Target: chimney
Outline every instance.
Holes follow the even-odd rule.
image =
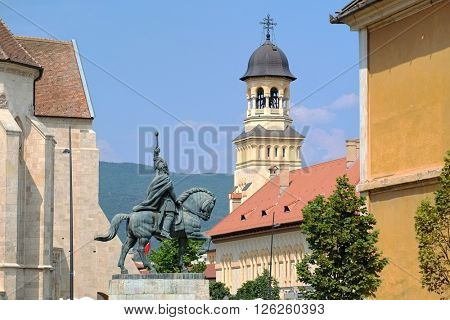
[[[230,213],[231,213],[241,205],[242,201],[242,193],[231,192],[233,193],[229,193],[229,207]]]
[[[281,196],[285,191],[286,191],[289,186],[290,180],[290,173],[289,166],[285,164],[281,164],[280,167],[279,179],[280,183],[280,189],[279,191]]]
[[[271,180],[279,174],[280,169],[275,165],[274,165],[269,168],[270,180]]]
[[[355,161],[359,159],[360,145],[360,140],[358,139],[348,139],[350,140],[346,140],[346,167],[348,168],[352,166]]]

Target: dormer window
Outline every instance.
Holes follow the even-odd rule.
[[[261,216],[267,216],[268,215],[266,210],[262,210],[261,212]]]
[[[246,219],[245,215],[243,214],[242,214],[240,219],[241,221],[245,221]]]
[[[290,210],[289,206],[284,206],[284,212],[286,213],[290,212]]]
[[[278,89],[274,87],[273,87],[270,92],[269,105],[270,108],[274,108],[277,109],[279,108],[279,104]]]
[[[256,107],[259,109],[261,109],[265,107],[265,101],[264,92],[263,88],[258,88],[257,91],[256,103]]]

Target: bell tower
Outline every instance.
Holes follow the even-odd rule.
[[[240,79],[246,83],[247,87],[246,93],[247,105],[246,116],[242,133],[233,140],[236,147],[236,165],[234,175],[234,188],[230,195],[230,212],[241,204],[260,188],[275,174],[282,168],[293,170],[301,167],[300,149],[303,138],[292,126],[292,120],[289,115],[290,99],[290,83],[297,78],[290,72],[287,58],[283,51],[271,41],[271,32],[276,24],[268,14],[261,23],[266,31],[266,38],[264,43],[254,51],[249,60],[247,71]]]

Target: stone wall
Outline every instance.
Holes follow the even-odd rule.
[[[182,273],[178,274],[170,273],[164,274],[136,275],[114,275],[110,282],[109,291],[109,298],[112,300],[209,300],[209,281],[204,279],[204,275],[200,273]]]
[[[53,138],[33,115],[33,95],[34,81],[38,75],[37,70],[5,62],[1,62],[0,67],[0,147],[0,195],[0,243],[0,291],[5,292],[4,297],[8,299],[51,299],[51,272],[52,268],[51,264],[53,221],[53,164],[54,142]]]
[[[5,299],[56,299],[69,297],[69,156],[62,151],[68,147],[68,127],[73,126],[73,157],[74,233],[75,295],[78,298],[86,296],[96,299],[98,293],[107,293],[110,277],[118,270],[116,266],[121,246],[119,238],[107,243],[98,243],[93,240],[96,234],[105,232],[109,227],[109,222],[98,204],[99,152],[96,146],[96,138],[91,119],[50,118],[35,117],[33,107],[34,80],[37,76],[36,70],[0,61],[0,292]],[[127,267],[132,274],[138,272],[131,260],[127,259]],[[53,255],[54,247],[58,253]]]
[[[109,242],[103,243],[94,241],[94,236],[108,230],[109,222],[98,203],[99,177],[99,151],[96,145],[96,135],[92,128],[92,119],[75,119],[40,117],[41,122],[53,133],[57,142],[55,150],[55,186],[54,247],[64,249],[60,262],[61,276],[59,286],[61,298],[67,298],[69,294],[69,181],[69,155],[62,152],[68,148],[69,126],[72,126],[73,177],[74,231],[75,229],[74,239],[75,297],[90,297],[96,300],[98,292],[107,294],[110,277],[118,271],[117,264],[121,247],[121,243],[118,237]],[[129,257],[125,263],[130,273],[138,273],[134,264]]]

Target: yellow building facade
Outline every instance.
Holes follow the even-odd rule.
[[[388,0],[372,1],[353,1],[330,19],[332,23],[344,23],[359,32],[360,56],[359,70],[360,80],[360,153],[361,165],[359,191],[367,195],[369,209],[377,218],[377,228],[380,232],[379,247],[390,262],[382,273],[382,284],[377,293],[378,299],[437,299],[437,295],[430,293],[421,286],[418,259],[418,247],[414,226],[414,217],[421,200],[433,197],[433,193],[438,187],[438,177],[442,168],[445,153],[450,147],[450,1]]]

